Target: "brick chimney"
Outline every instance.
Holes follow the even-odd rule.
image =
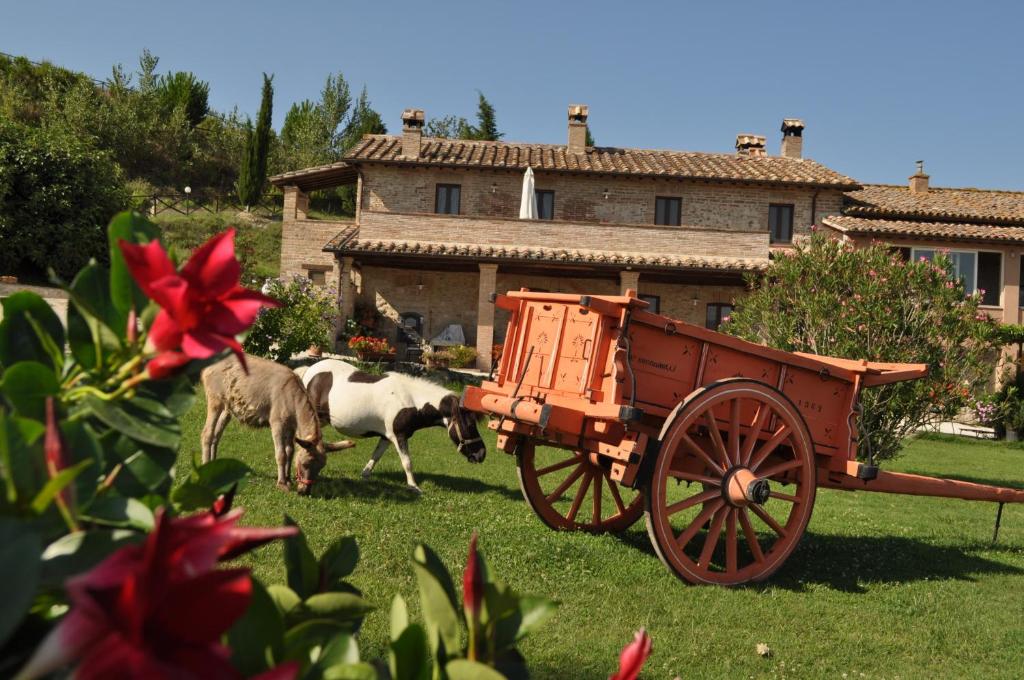
[[[585,153],[586,149],[586,141],[587,123],[589,108],[587,105],[570,105],[568,108],[568,138],[567,153],[580,154]]]
[[[418,159],[420,154],[422,139],[422,133],[425,122],[425,115],[423,110],[419,109],[404,109],[402,116],[403,127],[402,130],[402,157],[409,159]]]
[[[912,194],[923,194],[928,192],[930,175],[925,174],[923,170],[923,160],[916,161],[917,169],[914,175],[909,177],[909,187]]]
[[[803,120],[792,118],[787,118],[782,121],[781,130],[783,134],[780,155],[787,158],[802,158],[802,136],[804,125]]]
[[[766,157],[765,145],[766,141],[764,136],[742,133],[737,135],[736,140],[736,153],[741,156],[760,157]]]

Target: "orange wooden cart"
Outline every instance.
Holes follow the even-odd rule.
[[[522,291],[495,296],[494,303],[511,314],[505,346],[495,378],[465,391],[464,405],[492,416],[489,427],[498,431],[498,448],[516,456],[522,494],[541,520],[556,530],[622,531],[645,514],[649,535],[660,558],[678,576],[690,582],[732,585],[768,578],[794,550],[809,521],[818,487],[946,497],[1000,502],[1024,502],[1024,491],[880,470],[856,460],[860,389],[924,376],[924,364],[885,364],[779,351],[645,311],[648,305],[629,290],[625,296],[551,294]]]

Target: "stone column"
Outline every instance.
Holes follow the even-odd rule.
[[[490,299],[491,294],[496,292],[496,283],[497,265],[480,263],[479,267],[480,271],[479,280],[476,344],[477,352],[477,368],[486,371],[490,369],[491,363],[491,352],[494,341],[494,331],[495,311],[494,306]]]
[[[1020,254],[1014,250],[1008,250],[1003,252],[1003,280],[1002,303],[1003,311],[1001,321],[1005,323],[1015,324],[1019,323],[1020,262]]]
[[[306,193],[302,191],[296,186],[284,186],[283,207],[283,222],[307,219],[309,197]]]
[[[639,272],[628,270],[623,270],[619,272],[620,280],[620,294],[625,295],[627,290],[631,289],[636,292],[639,292]]]
[[[352,317],[354,313],[355,299],[356,292],[353,280],[353,272],[354,260],[349,255],[338,259],[338,267],[339,281],[338,283],[339,309],[343,322]]]

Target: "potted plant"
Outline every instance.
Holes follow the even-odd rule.
[[[395,350],[391,347],[386,339],[363,335],[350,338],[348,342],[348,347],[353,350],[361,361],[389,361],[394,359],[395,355]]]
[[[448,351],[444,350],[431,350],[423,353],[422,357],[425,365],[429,369],[448,368],[452,358]]]
[[[449,366],[456,368],[462,368],[470,366],[475,362],[477,356],[477,352],[475,348],[464,345],[453,345],[446,350],[450,358]]]

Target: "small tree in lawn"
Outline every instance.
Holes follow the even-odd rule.
[[[255,128],[250,125],[247,126],[247,139],[238,181],[238,194],[240,202],[248,208],[260,201],[266,176],[268,156],[272,131],[271,126],[273,91],[272,76],[263,75],[264,80],[261,103]]]
[[[873,388],[862,392],[860,455],[866,457],[868,440],[877,459],[893,458],[899,451],[903,439],[927,424],[954,416],[989,379],[995,366],[995,323],[979,308],[981,293],[965,295],[962,281],[950,275],[951,261],[941,253],[932,261],[906,262],[885,245],[875,244],[859,249],[818,232],[792,252],[775,260],[763,278],[750,281],[751,293],[737,302],[738,306],[723,327],[724,332],[785,350],[885,362],[925,363],[930,369],[923,379]]]

